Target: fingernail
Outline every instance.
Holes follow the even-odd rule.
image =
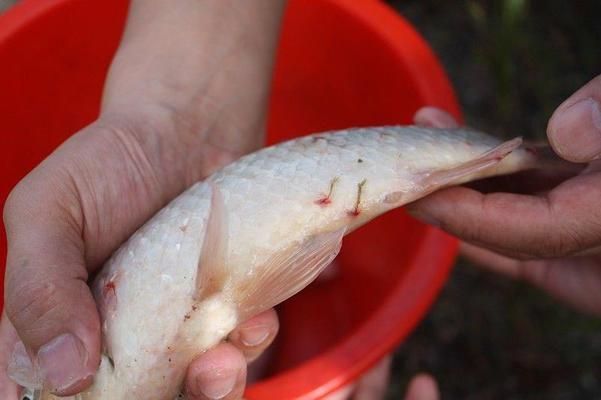
[[[13,381],[21,386],[33,389],[41,389],[43,384],[43,379],[40,375],[38,369],[34,367],[22,341],[16,343],[11,356],[7,370],[8,375]]]
[[[240,330],[240,341],[245,345],[251,347],[257,346],[265,341],[269,335],[270,331],[265,325],[258,325],[246,327]]]
[[[407,207],[406,210],[408,214],[412,216],[412,217],[432,226],[436,227],[440,227],[440,222],[431,215],[418,210],[412,209],[414,208]]]
[[[558,115],[554,116],[549,134],[549,138],[558,154],[567,159],[573,161],[584,162],[601,157],[601,109],[599,104],[594,98],[587,98],[576,103],[565,110]]]
[[[37,354],[37,359],[44,381],[45,385],[51,392],[58,393],[66,391],[85,380],[90,378],[93,374],[88,363],[88,354],[82,342],[72,334],[62,334],[40,348]]]
[[[236,383],[238,375],[238,371],[229,369],[225,370],[220,370],[211,369],[199,374],[196,379],[194,391],[196,395],[203,395],[208,398],[216,400],[221,399],[231,393]]]

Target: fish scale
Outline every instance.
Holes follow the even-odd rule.
[[[393,127],[359,128],[307,136],[264,149],[244,157],[216,172],[205,181],[194,184],[148,221],[108,260],[92,286],[102,316],[103,352],[100,368],[91,387],[72,399],[85,400],[110,399],[170,400],[179,394],[187,366],[197,356],[221,341],[242,320],[275,305],[308,285],[338,253],[344,235],[388,210],[404,205],[440,188],[487,176],[510,173],[533,167],[536,157],[521,146],[520,138],[504,143],[488,135],[465,129],[440,129],[397,126]],[[13,376],[21,385],[39,389],[41,383],[30,376]],[[56,399],[44,391],[36,399]]]

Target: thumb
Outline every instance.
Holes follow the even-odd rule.
[[[99,318],[92,295],[86,283],[88,276],[84,260],[83,242],[78,225],[70,215],[78,206],[77,196],[68,196],[69,191],[59,185],[52,186],[51,179],[28,178],[14,189],[5,205],[4,214],[8,245],[7,264],[5,282],[5,304],[6,312],[22,342],[15,346],[9,367],[9,373],[20,385],[42,387],[60,395],[69,395],[79,392],[90,384],[99,362],[100,336]]]
[[[550,120],[547,129],[548,138],[555,151],[566,160],[576,162],[587,162],[601,157],[601,74],[589,82],[575,93],[557,108]]]
[[[419,374],[412,378],[410,382],[405,396],[405,400],[439,400],[440,396],[438,388],[436,382],[432,376],[425,374]]]

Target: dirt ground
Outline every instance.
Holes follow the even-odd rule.
[[[444,399],[601,399],[601,320],[584,316],[560,304],[533,288],[477,269],[461,259],[436,304],[427,317],[395,355],[393,376],[388,398],[401,400],[408,378],[419,371],[429,371],[439,380]],[[601,1],[566,2],[561,0],[541,2],[521,0],[471,1],[388,1],[417,27],[438,54],[455,87],[468,124],[504,137],[522,135],[528,138],[544,138],[547,120],[555,108],[574,91],[601,72]]]

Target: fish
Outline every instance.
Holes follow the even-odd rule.
[[[507,141],[467,128],[446,129],[411,126],[383,126],[317,133],[281,143],[244,156],[187,189],[163,208],[129,238],[105,264],[91,286],[101,316],[103,345],[100,365],[91,386],[80,394],[68,398],[75,400],[124,399],[167,400],[185,397],[182,388],[187,367],[193,359],[222,341],[241,322],[284,301],[311,283],[333,260],[341,248],[343,237],[381,214],[419,199],[441,188],[491,176],[508,174],[536,167],[538,161],[536,151],[524,145],[519,137]],[[59,400],[42,387],[41,380],[13,373],[12,378],[29,390],[30,399]]]

